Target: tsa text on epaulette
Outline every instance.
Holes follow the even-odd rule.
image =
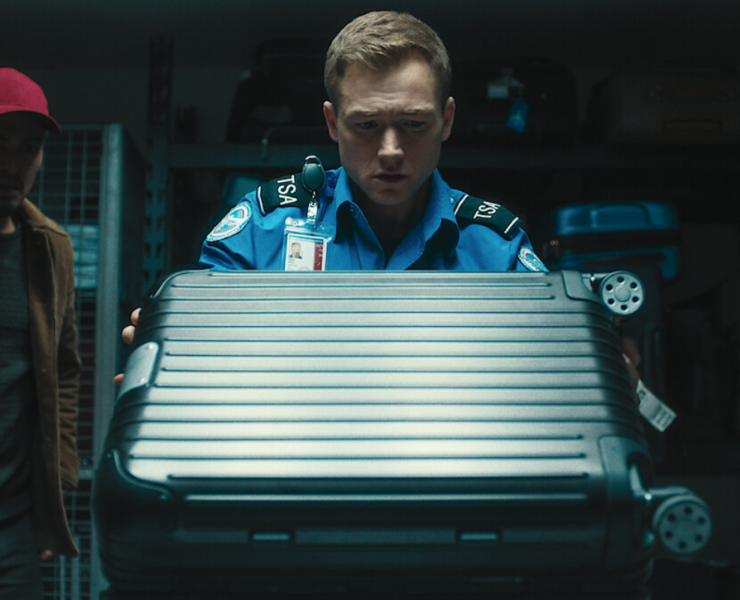
[[[300,174],[293,174],[274,179],[258,187],[257,192],[257,203],[262,214],[266,215],[278,208],[293,207],[306,208],[311,200],[311,196],[303,187]]]
[[[456,203],[454,211],[459,223],[464,224],[477,223],[494,230],[507,240],[511,240],[519,230],[520,219],[500,204],[492,201],[479,199],[469,195],[464,195]]]
[[[297,196],[290,194],[295,194],[297,190],[296,177],[297,176],[293,175],[285,178],[276,180],[278,197],[280,198],[279,206],[286,206],[297,202],[298,200]]]

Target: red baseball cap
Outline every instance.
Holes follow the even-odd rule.
[[[49,115],[47,98],[40,86],[27,76],[12,68],[0,68],[0,115],[15,112],[28,112],[38,114],[46,128],[50,131],[57,133],[61,131],[57,122]]]

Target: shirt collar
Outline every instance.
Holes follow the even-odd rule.
[[[347,203],[353,202],[353,198],[350,181],[349,177],[343,167],[341,167],[334,172],[336,179],[334,187],[334,202],[337,208]]]
[[[431,181],[430,197],[423,218],[423,229],[426,243],[436,234],[442,250],[445,254],[450,255],[459,243],[460,232],[454,212],[453,205],[454,200],[452,191],[448,184],[443,180],[438,170],[434,170]]]
[[[431,177],[430,196],[421,222],[425,244],[436,235],[444,253],[449,256],[454,250],[459,242],[460,232],[454,212],[453,205],[454,199],[452,190],[440,175],[439,171],[435,169]],[[347,207],[339,209],[344,205],[354,205],[350,179],[343,167],[335,170],[336,176],[336,183],[334,187],[334,202],[336,211],[346,211]]]

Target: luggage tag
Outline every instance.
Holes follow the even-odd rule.
[[[318,207],[318,192],[323,187],[325,179],[323,167],[317,156],[310,156],[305,159],[301,178],[303,186],[311,195],[306,218],[302,219],[287,218],[285,222],[282,261],[285,271],[324,271],[328,252],[329,244],[334,238],[334,230],[333,226],[317,223]]]
[[[638,382],[637,391],[639,402],[638,410],[647,421],[656,429],[663,433],[678,415],[666,405],[650,391],[640,378]]]

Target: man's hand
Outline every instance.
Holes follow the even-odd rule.
[[[636,392],[640,375],[638,371],[638,368],[641,361],[641,357],[636,342],[631,338],[625,337],[622,341],[622,349],[632,389]],[[639,404],[639,400],[635,393],[636,400]]]
[[[137,308],[130,314],[131,325],[126,326],[122,331],[122,338],[125,344],[130,344],[133,342],[136,329],[138,325],[141,308]],[[119,373],[114,378],[114,382],[119,386],[122,382],[124,377],[124,373]]]
[[[141,308],[137,308],[130,314],[131,325],[125,327],[122,331],[122,338],[125,343],[130,344],[133,342],[134,337],[136,328],[138,325]]]

